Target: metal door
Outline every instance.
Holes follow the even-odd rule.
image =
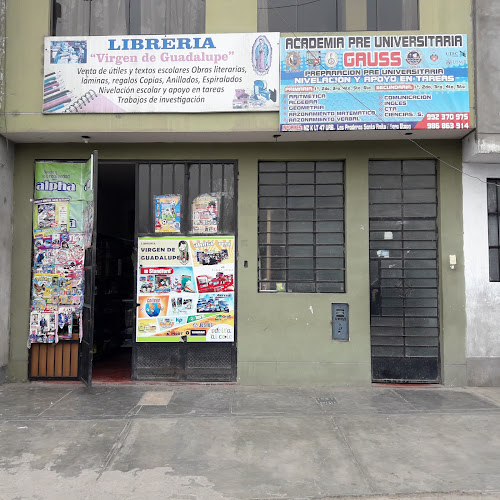
[[[205,193],[218,193],[221,200],[221,207],[219,219],[219,232],[213,236],[228,235],[235,235],[237,219],[235,189],[237,172],[236,163],[223,161],[205,161],[201,162],[141,162],[137,164],[136,201],[136,237],[162,235],[154,232],[154,224],[153,201],[155,196],[165,194],[182,194],[181,231],[178,235],[190,235],[192,202],[198,196]],[[201,342],[197,343],[138,343],[134,341],[133,346],[132,379],[137,380],[151,380],[158,379],[178,381],[234,381],[236,377],[236,317],[235,319],[235,341],[224,343]],[[235,315],[237,297],[235,293]],[[235,262],[235,280],[237,266]]]
[[[84,300],[82,312],[82,325],[83,333],[80,346],[79,371],[79,377],[87,386],[91,387],[92,379],[93,343],[94,321],[95,276],[96,264],[96,241],[97,219],[97,162],[98,158],[97,151],[94,151],[90,160],[90,183],[86,186],[88,209],[87,215],[89,223],[86,228],[89,233],[89,240],[90,245],[85,249],[84,270]]]
[[[439,367],[438,267],[436,166],[434,161],[420,160],[416,161],[371,161],[369,167],[370,205],[370,298],[372,375],[373,381],[410,382],[439,382]]]

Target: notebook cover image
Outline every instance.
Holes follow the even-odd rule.
[[[112,102],[107,97],[92,90],[90,90],[66,108],[65,113],[123,113],[124,109]]]

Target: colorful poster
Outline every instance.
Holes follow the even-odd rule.
[[[30,343],[54,343],[57,339],[56,335],[57,325],[57,312],[50,312],[50,313],[34,311],[30,315],[30,330],[29,339]]]
[[[82,174],[85,163],[57,162],[37,162],[35,172],[35,198],[45,199],[48,198],[62,198],[74,200],[83,200],[83,183]]]
[[[81,200],[72,200],[69,204],[69,232],[74,233],[85,233],[84,218],[85,214],[84,213],[88,202]]]
[[[58,340],[70,340],[72,337],[73,320],[73,316],[75,312],[75,307],[71,306],[66,306],[60,305],[58,309],[57,334]]]
[[[142,36],[45,37],[43,104],[43,113],[189,113],[213,112],[278,111],[277,95],[279,80],[279,33],[220,33],[196,35]]]
[[[35,274],[33,278],[33,298],[42,298],[46,300],[55,300],[57,304],[59,276],[55,274]]]
[[[84,205],[82,219],[83,217],[84,248],[89,248],[92,244],[92,240],[94,228],[94,204],[92,200],[88,202],[83,202]]]
[[[230,342],[234,341],[234,295],[235,241],[234,236],[216,237],[167,237],[139,238],[137,287],[138,293],[137,334],[136,338],[138,342]]]
[[[92,188],[93,165],[92,158],[87,163],[54,162],[37,162],[35,172],[35,197],[46,202],[54,202],[57,197],[69,201],[69,205],[67,217],[67,231],[81,233],[85,232],[84,223],[85,212],[87,209],[87,202],[92,200],[93,193]]]
[[[34,201],[34,230],[43,230],[50,248],[51,234],[59,232],[68,232],[68,220],[69,204],[67,199],[55,198],[56,199],[44,200],[38,199]]]
[[[217,233],[218,229],[219,198],[216,196],[206,194],[196,197],[192,204],[192,233],[208,233],[212,234]]]
[[[180,232],[181,210],[181,197],[178,195],[163,195],[161,196],[155,196],[154,200],[155,206],[154,205],[155,221],[155,232],[162,233],[176,233]]]
[[[84,273],[83,269],[86,243],[90,244],[93,228],[93,214],[89,208],[93,209],[93,157],[87,163],[37,162],[35,172],[35,191],[37,198],[34,204],[34,229],[33,233],[34,253],[31,311],[33,315],[28,342],[56,342],[60,339],[72,339],[73,319],[78,318],[80,340],[82,335],[81,324],[84,288]]]
[[[361,131],[365,130],[466,129],[470,128],[467,47],[467,36],[461,34],[411,35],[332,36],[281,37],[280,86],[280,131]]]
[[[150,318],[163,317],[167,315],[168,305],[168,296],[138,296],[138,318]]]

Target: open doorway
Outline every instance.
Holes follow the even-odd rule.
[[[123,382],[131,380],[132,370],[132,347],[135,324],[135,282],[134,263],[135,213],[135,164],[108,164],[99,162],[98,187],[96,260],[93,355],[93,380],[97,382]]]

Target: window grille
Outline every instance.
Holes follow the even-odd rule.
[[[419,30],[419,0],[258,0],[258,31],[276,31],[286,33],[309,32],[374,31],[388,31]]]
[[[258,226],[259,248],[259,291],[314,292],[336,293],[345,291],[344,194],[344,162],[327,161],[323,162],[259,162],[259,211]]]
[[[60,36],[133,35],[155,35],[201,33],[205,33],[205,10],[206,2],[202,0],[53,0],[53,36]]]
[[[488,221],[488,236],[489,258],[489,266],[490,282],[496,282],[500,281],[500,209],[499,201],[500,199],[500,179],[487,179],[487,199]]]

